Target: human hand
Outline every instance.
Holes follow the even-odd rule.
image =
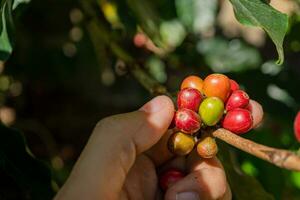
[[[226,200],[231,199],[231,193],[227,183],[225,173],[220,162],[216,158],[203,160],[195,153],[191,153],[188,157],[179,157],[173,158],[167,149],[166,143],[172,132],[167,130],[172,120],[174,112],[174,107],[172,102],[167,96],[159,96],[150,101],[137,111],[129,113],[112,116],[104,119],[99,122],[93,132],[85,148],[73,169],[70,176],[65,184],[56,196],[56,200],[80,199],[99,200],[129,199],[146,200],[163,199],[158,183],[157,170],[176,167],[186,171],[187,176],[174,184],[167,190],[164,199],[169,200],[219,199]]]

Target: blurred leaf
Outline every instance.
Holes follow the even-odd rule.
[[[211,39],[199,41],[197,45],[197,48],[200,53],[204,55],[206,63],[214,70],[212,71],[221,72],[237,72],[252,69],[259,67],[260,61],[261,63],[261,58],[259,53],[256,49],[246,45],[246,44],[241,41],[237,39],[233,40],[229,42],[221,38],[211,38]]]
[[[1,19],[0,24],[0,60],[7,60],[11,53],[12,53],[14,40],[13,39],[14,26],[13,19],[13,10],[17,8],[17,6],[21,4],[22,3],[27,3],[31,0],[2,0],[0,6],[0,15]]]
[[[192,31],[197,34],[202,33],[200,34],[204,34],[208,32],[213,28],[215,21],[216,13],[218,2],[215,0],[176,0],[176,8],[178,16],[181,21],[188,29],[188,30]]]
[[[6,1],[1,8],[1,23],[0,42],[0,60],[5,60],[8,58],[12,51],[12,42],[9,37],[9,28],[13,26],[12,13],[12,1]]]
[[[164,62],[163,62],[158,58],[154,56],[153,56],[149,58],[146,63],[146,67],[148,68],[149,72],[158,82],[162,83],[166,82],[167,78],[167,75],[165,70],[165,66]]]
[[[266,3],[260,0],[230,0],[234,8],[235,15],[239,22],[245,25],[258,26],[264,29],[268,34],[276,46],[279,58],[278,59],[278,64],[282,64],[284,62],[283,41],[288,28],[288,16],[276,10]]]
[[[183,41],[186,35],[185,29],[184,28],[180,21],[176,20],[173,20],[169,21],[164,21],[160,26],[160,33],[163,43],[168,47],[173,48],[179,46]]]
[[[253,177],[246,175],[240,170],[238,165],[234,162],[233,156],[230,151],[231,149],[232,148],[223,143],[217,143],[220,148],[219,155],[226,172],[228,181],[233,192],[233,199],[240,200],[271,200],[275,199],[270,194],[266,192],[259,182]]]
[[[291,176],[292,181],[297,188],[300,189],[300,173],[298,172],[293,172],[292,171]]]
[[[0,166],[1,170],[7,173],[11,177],[12,177],[17,184],[24,192],[31,199],[52,199],[53,193],[51,186],[51,175],[49,169],[42,163],[32,157],[29,153],[25,144],[24,139],[18,131],[8,128],[0,124]]]

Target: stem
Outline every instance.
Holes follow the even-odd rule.
[[[300,157],[296,154],[292,152],[287,150],[279,149],[274,148],[259,144],[247,139],[241,137],[225,129],[221,128],[213,132],[212,135],[237,148],[257,157],[269,162],[279,167],[291,170],[300,171]]]

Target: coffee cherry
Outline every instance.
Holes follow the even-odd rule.
[[[253,123],[252,128],[257,128],[261,123],[263,119],[264,113],[262,106],[257,102],[253,100],[250,100],[250,101],[247,107],[245,108],[248,109],[250,111],[253,119]]]
[[[176,132],[178,133],[175,133],[169,138],[168,145],[169,150],[174,154],[179,156],[183,156],[186,155],[192,151],[195,145],[195,141],[193,137],[185,134],[181,132]]]
[[[238,108],[237,108],[230,111],[226,114],[222,123],[223,128],[224,128],[234,133],[238,134],[242,134],[248,132],[252,127],[253,121],[252,116],[249,110]]]
[[[297,114],[297,115],[294,122],[294,133],[296,138],[300,143],[300,110]]]
[[[171,185],[184,178],[185,175],[184,174],[182,171],[175,169],[170,169],[168,170],[162,174],[161,175],[159,179],[159,184],[163,191],[166,191]]]
[[[146,38],[145,34],[141,33],[137,33],[134,37],[133,41],[134,41],[135,46],[140,48],[144,46],[145,45],[147,41],[147,36]]]
[[[186,88],[182,90],[178,93],[177,100],[178,109],[179,108],[186,108],[191,110],[198,111],[199,106],[202,100],[202,96],[200,92],[196,89],[192,88]]]
[[[200,77],[196,76],[192,76],[194,75],[190,76],[189,76],[185,78],[181,84],[181,90],[185,88],[192,88],[196,89],[202,93],[203,93],[203,81]]]
[[[222,74],[212,74],[208,76],[207,76],[204,81],[203,84],[203,88],[204,94],[208,97],[219,97],[224,103],[228,97],[230,93],[231,86],[230,85],[230,81],[228,77]]]
[[[210,136],[204,136],[204,137],[200,139],[199,143],[197,145],[197,153],[203,158],[210,158],[214,157],[217,153],[218,151],[218,147],[214,138]]]
[[[224,112],[224,103],[217,97],[208,97],[210,98],[206,98],[201,104],[199,108],[199,113],[203,122],[204,123],[209,126],[213,126],[217,124],[222,117]]]
[[[249,103],[250,98],[249,97],[247,93],[241,90],[235,90],[230,96],[227,101],[226,106],[226,110],[229,111],[236,108],[245,108]]]
[[[188,134],[192,134],[196,132],[200,129],[201,125],[201,120],[198,114],[195,112],[191,110],[184,108],[182,108],[178,110],[175,115],[175,124],[178,129],[184,133]]]
[[[235,81],[236,80],[230,79],[231,91],[232,92],[236,90],[239,90],[240,86],[239,88],[239,84]]]

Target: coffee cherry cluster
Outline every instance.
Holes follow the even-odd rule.
[[[258,124],[253,120],[255,119],[260,122],[262,116],[252,118],[259,113],[263,113],[260,105],[249,98],[248,94],[239,87],[238,83],[222,74],[211,74],[203,80],[197,76],[189,76],[183,80],[180,91],[177,97],[177,110],[174,116],[174,123],[177,131],[169,138],[168,146],[171,152],[181,156],[189,154],[197,144],[196,148],[199,155],[204,158],[210,158],[216,155],[218,148],[214,138],[210,135],[208,130],[216,128],[222,127],[236,134],[243,134],[247,132]]]

